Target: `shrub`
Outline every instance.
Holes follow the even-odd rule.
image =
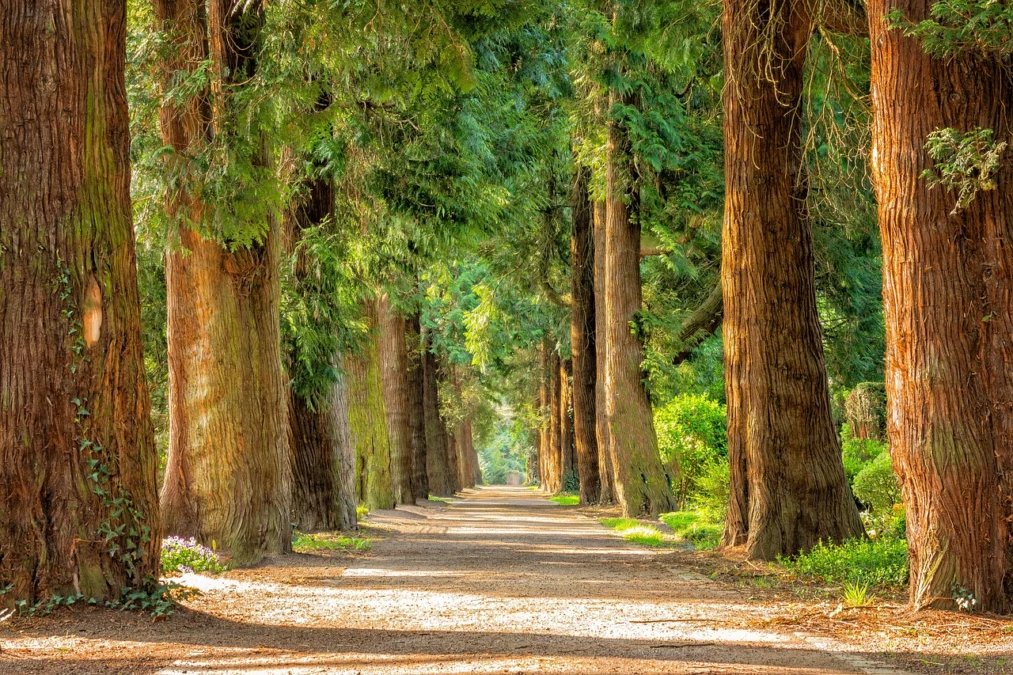
[[[901,493],[897,478],[892,468],[891,456],[888,451],[883,451],[880,455],[867,464],[855,477],[853,483],[853,490],[855,495],[860,501],[869,506],[871,512],[877,516],[887,516],[892,513],[894,506],[901,501]]]
[[[704,488],[699,482],[713,461],[727,456],[725,407],[705,395],[678,395],[654,413],[659,443],[659,451],[665,464],[673,469],[674,484],[673,489],[679,505],[684,508]]]
[[[865,584],[869,586],[900,586],[906,582],[908,575],[907,543],[902,539],[882,538],[877,540],[853,539],[838,545],[828,545],[821,542],[809,551],[794,558],[779,558],[779,562],[789,571],[798,576],[832,584]]]
[[[162,541],[161,566],[163,573],[174,572],[186,573],[201,572],[207,572],[215,574],[225,571],[225,567],[220,561],[216,553],[210,549],[200,544],[193,538],[185,539],[178,537],[170,537]]]

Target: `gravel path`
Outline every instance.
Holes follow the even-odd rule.
[[[368,554],[336,557],[288,555],[260,567],[215,577],[187,576],[180,581],[203,590],[202,596],[187,602],[188,610],[157,624],[138,614],[85,611],[46,620],[14,623],[10,631],[0,630],[0,673],[178,673],[297,674],[562,673],[576,675],[604,673],[795,674],[894,673],[824,641],[818,643],[793,634],[743,628],[743,615],[761,619],[775,611],[703,576],[672,567],[665,553],[628,544],[589,518],[524,488],[490,487],[468,491],[451,505],[426,505],[370,514],[369,521],[390,531]]]

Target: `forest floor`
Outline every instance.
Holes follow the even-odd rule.
[[[63,610],[42,619],[16,619],[0,626],[0,673],[310,674],[551,673],[578,675],[602,673],[789,674],[1013,673],[1013,633],[1008,622],[949,614],[912,618],[893,606],[836,612],[832,600],[801,599],[774,586],[747,580],[715,557],[693,552],[645,548],[626,542],[596,522],[597,512],[555,504],[527,488],[489,487],[467,491],[450,503],[432,503],[369,514],[370,533],[381,532],[369,552],[326,551],[274,557],[258,567],[215,576],[185,575],[175,581],[201,591],[168,619],[156,622],[144,614],[86,608]]]

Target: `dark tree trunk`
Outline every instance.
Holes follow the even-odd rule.
[[[181,247],[166,254],[168,328],[170,442],[161,502],[166,533],[194,537],[207,544],[216,543],[237,566],[256,564],[265,553],[290,551],[291,456],[288,444],[287,399],[281,365],[279,314],[280,290],[280,222],[268,222],[263,244],[233,250],[184,227],[178,236]],[[248,78],[257,66],[251,56],[263,18],[259,2],[231,13],[217,0],[209,4],[206,17],[202,4],[156,1],[156,17],[177,31],[172,69],[190,71],[207,58],[211,63],[210,111],[203,95],[180,107],[168,106],[162,109],[161,128],[164,141],[182,158],[205,144],[216,126],[224,126],[224,89]],[[169,212],[201,222],[208,209],[193,196],[179,191],[169,203]]]
[[[382,366],[383,382],[390,442],[391,464],[391,480],[396,504],[413,504],[415,500],[413,481],[413,455],[408,376],[409,360],[406,325],[404,318],[392,306],[385,294],[379,304],[381,329],[380,358]]]
[[[14,584],[0,604],[24,599],[30,605],[49,596],[77,593],[100,600],[120,598],[121,587],[138,588],[158,577],[161,534],[156,499],[156,455],[141,345],[140,310],[130,203],[129,125],[125,84],[126,3],[122,0],[95,2],[0,0],[0,239],[0,588]],[[110,528],[125,532],[109,538],[103,531]]]
[[[675,509],[668,477],[659,456],[652,411],[641,368],[644,354],[641,339],[630,327],[641,307],[639,191],[628,131],[614,120],[608,122],[607,169],[608,194],[606,204],[604,289],[606,357],[605,393],[609,452],[612,460],[615,498],[627,516],[654,515]],[[627,100],[622,102],[628,105],[636,102]],[[620,100],[613,95],[613,104]]]
[[[454,492],[453,484],[447,459],[448,453],[448,440],[445,425],[440,414],[436,356],[429,349],[427,344],[423,342],[422,362],[423,384],[423,410],[424,414],[427,454],[427,470],[430,493],[441,496],[451,496]]]
[[[929,191],[920,174],[934,165],[924,148],[929,132],[945,127],[964,132],[980,127],[994,130],[996,140],[1011,141],[1010,106],[1013,101],[1013,83],[1006,63],[983,55],[960,54],[946,59],[929,59],[917,41],[887,27],[887,14],[895,7],[914,23],[927,19],[932,2],[908,0],[892,3],[876,0],[868,4],[872,48],[873,154],[883,252],[884,304],[887,331],[886,386],[888,431],[894,467],[900,479],[906,505],[912,607],[953,607],[953,586],[962,587],[974,595],[978,610],[1005,612],[1013,608],[1013,532],[1013,414],[1013,319],[1010,312],[1013,263],[1013,169],[1007,157],[996,176],[996,190],[979,193],[967,207],[952,214],[958,195],[940,188]]]
[[[395,499],[391,479],[391,456],[383,382],[380,360],[380,336],[377,301],[371,300],[365,302],[365,312],[369,335],[367,342],[360,353],[348,356],[345,360],[349,386],[349,417],[352,441],[356,451],[358,493],[360,501],[371,510],[395,508]]]
[[[729,458],[731,463],[731,499],[722,545],[744,547],[748,558],[769,560],[808,549],[821,540],[836,541],[862,535],[863,529],[843,470],[840,447],[831,411],[815,292],[812,232],[806,208],[806,185],[800,139],[803,68],[811,26],[799,3],[786,3],[770,9],[741,0],[725,0],[724,26],[726,66],[731,74],[724,95],[727,193],[722,240],[722,273]]]
[[[414,313],[406,320],[406,337],[408,344],[408,369],[409,421],[411,429],[413,456],[413,482],[417,499],[426,499],[429,495],[429,485],[427,469],[427,454],[424,406],[424,392],[421,349],[420,318],[418,313]]]
[[[615,501],[614,484],[614,463],[610,448],[609,441],[605,383],[606,379],[606,345],[605,278],[605,239],[606,207],[604,201],[595,201],[593,210],[594,304],[595,390],[595,436],[598,453],[598,468],[600,487],[599,503],[608,504]]]
[[[580,486],[580,499],[582,504],[596,504],[601,498],[601,485],[596,427],[595,399],[596,395],[596,362],[594,272],[593,213],[588,191],[591,170],[580,166],[575,173],[572,198],[571,277],[571,324],[573,380],[572,393],[574,440]]]

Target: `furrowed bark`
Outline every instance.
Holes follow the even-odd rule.
[[[356,450],[358,496],[360,501],[371,510],[395,508],[395,498],[391,480],[391,456],[384,391],[379,357],[380,351],[377,301],[369,300],[365,302],[365,312],[369,335],[367,342],[360,353],[348,356],[345,361],[349,385],[349,416],[352,442]]]
[[[722,239],[723,332],[726,375],[729,457],[731,464],[731,500],[722,544],[727,547],[744,545],[748,558],[769,560],[809,549],[820,541],[841,541],[864,533],[843,469],[840,444],[832,417],[816,299],[812,233],[806,206],[806,184],[800,138],[803,68],[811,27],[800,3],[761,6],[746,0],[726,0],[724,20],[725,59],[731,75],[724,97],[727,194]],[[760,35],[768,21],[777,27],[774,37]]]
[[[573,379],[572,383],[574,440],[580,486],[580,499],[582,504],[596,504],[602,495],[596,429],[595,405],[596,371],[594,269],[593,210],[588,191],[591,170],[580,166],[575,173],[572,195],[571,278],[571,334]]]
[[[613,468],[615,497],[627,516],[653,515],[675,509],[670,480],[660,460],[652,411],[641,369],[643,358],[643,344],[631,325],[641,308],[639,192],[636,185],[634,164],[628,131],[611,118],[608,124],[607,173],[608,194],[606,204],[604,280],[606,357],[605,388],[608,442]],[[611,103],[616,104],[621,100],[613,94]],[[624,99],[626,106],[636,102]]]
[[[958,195],[942,187],[930,190],[920,174],[934,166],[924,147],[930,132],[947,127],[962,133],[976,128],[993,129],[997,141],[1011,141],[1010,107],[1013,87],[1007,61],[969,52],[932,60],[916,40],[904,36],[902,30],[888,30],[887,12],[897,7],[909,22],[928,19],[931,2],[911,0],[888,3],[876,0],[868,4],[872,47],[873,161],[883,253],[884,305],[887,333],[886,375],[887,427],[894,467],[900,479],[906,507],[910,566],[910,600],[913,608],[954,608],[954,587],[967,589],[977,602],[975,610],[1006,612],[1013,608],[1013,537],[1013,452],[1013,362],[1011,302],[1013,283],[1013,171],[1007,157],[995,177],[996,189],[979,192],[973,202],[952,214]]]
[[[408,346],[408,369],[409,421],[411,429],[413,456],[413,482],[417,499],[426,499],[429,495],[429,484],[427,470],[427,455],[425,417],[423,399],[424,386],[423,381],[420,324],[419,313],[414,313],[406,319],[406,335]]]
[[[261,243],[231,250],[182,224],[178,244],[165,255],[168,314],[170,443],[161,501],[166,533],[196,537],[206,544],[216,544],[236,566],[253,565],[266,554],[291,550],[291,466],[287,422],[287,399],[281,365],[279,314],[280,290],[280,223],[271,218]],[[156,17],[177,32],[174,69],[193,70],[204,58],[212,62],[211,110],[201,95],[180,108],[167,105],[160,114],[163,139],[178,154],[168,161],[177,162],[209,138],[215,126],[223,126],[224,89],[250,77],[256,68],[254,56],[263,20],[262,7],[256,2],[232,13],[217,0],[209,4],[207,16],[196,3],[156,2]],[[182,189],[171,198],[168,211],[197,223],[204,222],[207,207]]]
[[[0,208],[0,589],[11,585],[0,605],[24,599],[29,606],[50,596],[78,593],[100,600],[120,599],[122,587],[141,588],[158,579],[161,535],[156,498],[156,455],[141,345],[140,309],[130,202],[129,122],[125,86],[126,4],[123,0],[95,2],[0,0]],[[104,531],[122,527],[125,533],[108,538]]]
[[[605,389],[607,352],[605,297],[605,240],[606,206],[604,201],[595,201],[593,210],[594,304],[595,338],[595,437],[598,450],[598,460],[601,504],[609,504],[615,502],[614,483],[614,466],[609,443],[608,424]]]
[[[413,453],[408,378],[409,360],[405,319],[391,305],[385,294],[379,300],[380,324],[380,352],[390,444],[391,462],[391,478],[395,504],[413,504],[415,500],[413,481]]]

